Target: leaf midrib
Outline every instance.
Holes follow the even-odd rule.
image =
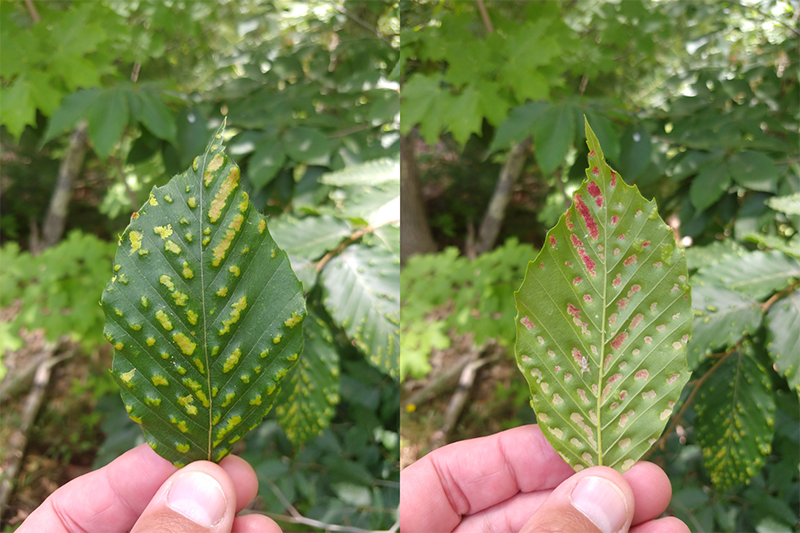
[[[206,395],[209,403],[208,411],[207,450],[207,460],[212,461],[212,437],[213,415],[213,400],[211,380],[212,369],[208,352],[208,343],[207,338],[208,332],[206,304],[206,286],[204,280],[205,267],[204,254],[204,248],[202,243],[203,221],[205,202],[204,196],[205,186],[203,175],[205,171],[210,150],[207,148],[203,155],[202,165],[198,165],[198,170],[195,170],[195,177],[200,191],[199,212],[198,244],[199,246],[201,294],[200,298],[202,307],[203,325],[203,347],[205,363],[207,387]],[[212,139],[211,144],[216,138],[216,134]],[[215,229],[214,234],[218,232]]]

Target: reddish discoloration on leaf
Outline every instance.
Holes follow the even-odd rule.
[[[611,173],[611,184],[610,182],[611,187],[615,187],[617,174],[612,170]]]
[[[595,151],[593,150],[591,150],[589,154],[588,153],[589,157],[593,157],[595,155]]]
[[[587,184],[587,189],[591,196],[595,198],[601,195],[601,191],[595,182],[591,181]],[[594,166],[593,174],[597,175],[600,171]]]
[[[611,384],[622,379],[623,375],[620,373],[616,373],[609,378],[608,377],[607,383]]]
[[[522,318],[521,323],[529,330],[533,329],[535,326],[531,320],[530,321],[529,317],[526,316]]]
[[[597,241],[599,236],[599,232],[597,224],[583,200],[581,194],[577,193],[574,196],[574,202],[579,213],[582,218],[591,238],[595,241]]]
[[[590,303],[593,302],[592,296],[587,294],[583,296],[583,298],[586,303]]]
[[[574,229],[574,223],[571,222],[571,210],[567,209],[565,216],[565,220],[567,227],[567,229],[571,231],[572,230]]]
[[[572,267],[572,263],[569,261],[565,261],[565,265],[569,267]]]
[[[628,337],[628,333],[627,332],[623,332],[619,334],[618,334],[614,340],[610,343],[613,349],[618,350],[619,350],[624,342]]]
[[[641,290],[641,286],[637,284],[633,284],[635,285],[632,285],[627,295],[630,297],[637,293]]]
[[[550,243],[553,248],[556,248],[557,244],[557,243],[556,239],[554,235],[550,235],[549,239]]]
[[[573,285],[577,286],[579,284],[583,281],[582,280],[581,276],[578,276],[573,279]]]
[[[636,329],[640,324],[643,319],[643,315],[644,314],[640,313],[633,317],[630,324],[630,329]]]
[[[583,245],[582,241],[574,234],[571,234],[570,238],[572,243],[575,248],[582,247]]]
[[[680,377],[680,374],[678,373],[673,373],[675,374],[671,374],[667,379],[667,384],[671,385],[672,384]]]
[[[643,241],[641,245],[642,249],[649,247],[651,245],[651,241]]]
[[[609,320],[609,326],[611,326],[613,327],[616,323],[618,317],[618,313],[614,313],[610,315]]]
[[[578,247],[577,249],[578,253],[584,264],[588,273],[592,277],[596,277],[595,263],[587,253],[583,247]]]
[[[611,225],[617,225],[618,221],[618,217],[619,216],[615,215],[611,217]]]
[[[622,298],[616,302],[619,310],[625,309],[627,306],[629,302],[629,298]]]
[[[658,268],[662,267],[662,262],[660,261],[653,263],[653,266]]]
[[[635,254],[633,254],[627,258],[624,262],[625,267],[626,266],[630,266],[630,265],[638,262],[638,256]]]
[[[636,380],[646,380],[649,376],[649,371],[645,369],[643,369],[636,372],[635,376],[634,376]]]
[[[621,274],[619,273],[618,272],[612,282],[613,287],[616,288],[620,286],[622,282],[621,279]]]

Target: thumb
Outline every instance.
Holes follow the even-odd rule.
[[[548,497],[522,529],[522,533],[544,532],[549,533],[627,533],[634,515],[634,502],[632,489],[620,473],[608,467],[593,467],[584,470],[562,482]]]
[[[236,494],[233,482],[227,473],[219,465],[206,461],[197,461],[181,469],[165,481],[148,505],[132,529],[130,533],[230,533],[236,510]]]

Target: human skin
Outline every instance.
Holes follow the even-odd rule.
[[[23,522],[17,533],[139,532],[206,533],[280,533],[280,527],[268,517],[255,514],[236,516],[257,494],[258,482],[254,471],[247,462],[237,456],[228,456],[218,464],[206,461],[197,461],[180,470],[156,454],[146,443],[127,452],[105,467],[76,478],[57,490]]]
[[[634,533],[680,533],[690,531],[680,520],[671,517],[658,519],[670,502],[671,488],[668,477],[657,465],[645,462],[639,462],[623,474],[606,467],[592,467],[577,473],[553,450],[537,425],[528,425],[481,438],[454,443],[430,453],[401,472],[400,524],[402,533],[428,532],[526,532],[530,531],[575,532],[630,531]],[[577,484],[590,477],[590,486],[602,486],[589,496],[599,500],[595,511],[604,512],[612,507],[605,502],[615,494],[624,501],[617,529],[609,523],[595,524],[572,504]]]

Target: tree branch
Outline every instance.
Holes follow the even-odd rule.
[[[383,226],[398,223],[399,219],[394,219],[375,226],[367,226],[356,231],[338,247],[334,250],[330,251],[317,262],[316,268],[316,272],[319,273],[328,261],[343,251],[348,246],[360,238],[367,234],[372,233],[377,229]]]
[[[726,359],[740,347],[743,339],[740,339],[734,346],[725,352],[708,356],[710,358],[719,357],[719,359],[704,375],[695,382],[693,390],[687,398],[678,414],[674,416],[667,431],[663,433],[658,442],[647,451],[641,460],[646,460],[653,452],[657,448],[663,450],[667,438],[681,421],[683,416],[695,397],[702,385],[711,375]]]
[[[762,304],[760,304],[763,313],[766,313],[769,309],[774,303],[785,295],[793,291],[800,286],[800,282],[796,282],[783,290],[775,294]]]
[[[291,516],[267,512],[263,513],[274,519],[281,520],[287,522],[301,524],[312,527],[329,531],[356,533],[380,533],[351,526],[346,526],[326,523],[302,516],[297,510],[282,493],[276,485],[270,481],[269,484],[270,488],[275,495],[287,509]],[[397,521],[387,533],[393,533],[399,529],[399,521]]]
[[[477,5],[481,15],[484,25],[486,29],[487,33],[493,33],[494,29],[485,6],[483,0],[476,0]]]
[[[34,5],[32,0],[25,0],[25,3],[32,20],[33,20],[34,24],[39,22],[41,19]]]

